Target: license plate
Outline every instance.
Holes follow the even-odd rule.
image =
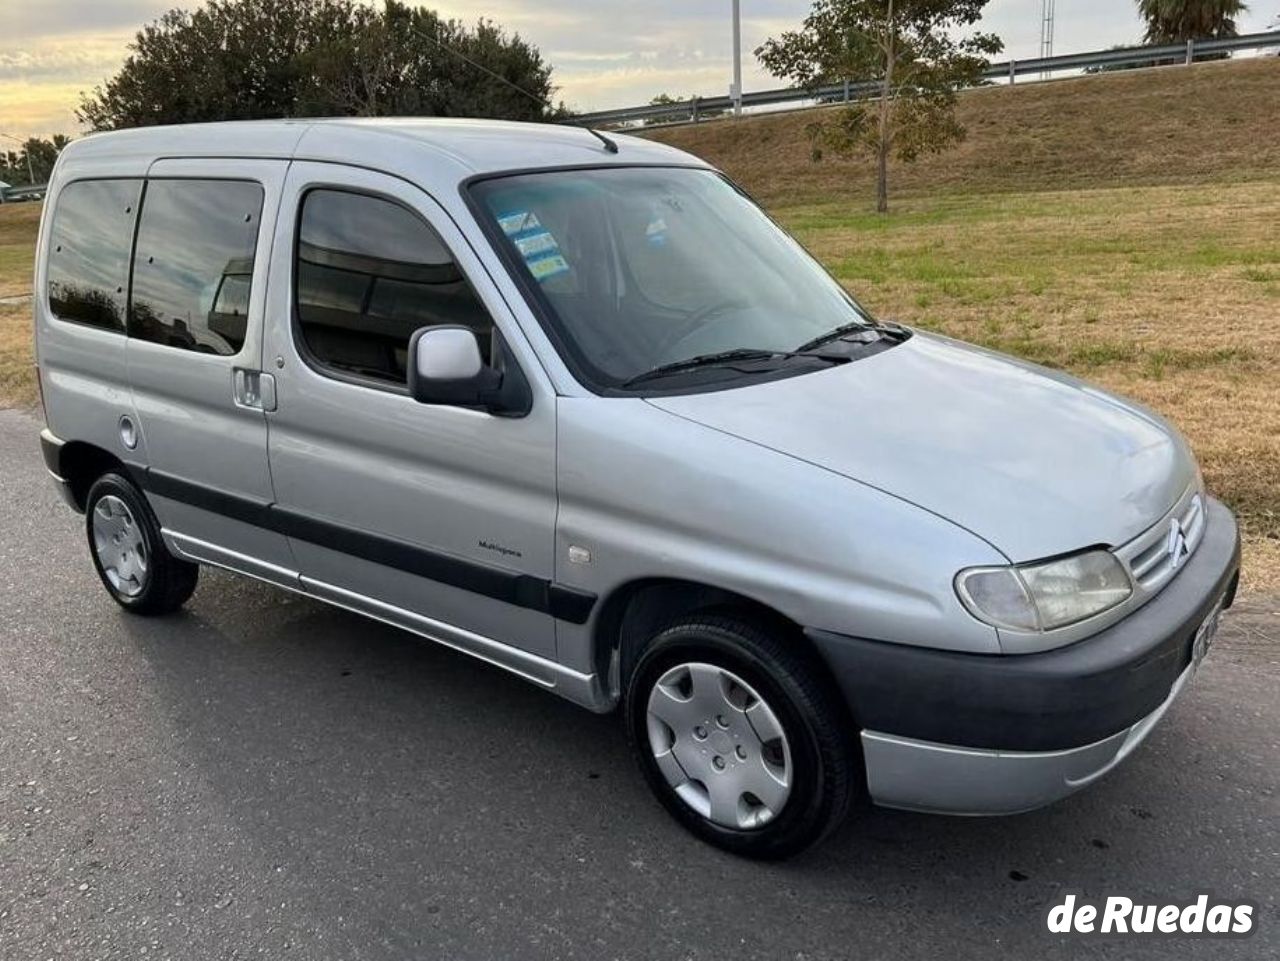
[[[1193,665],[1198,667],[1204,659],[1212,644],[1218,628],[1223,606],[1223,599],[1220,599],[1214,606],[1212,610],[1198,628],[1193,640],[1192,651]]]

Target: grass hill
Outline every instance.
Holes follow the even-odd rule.
[[[1188,433],[1212,490],[1239,512],[1245,531],[1245,585],[1252,590],[1280,590],[1280,58],[1137,71],[971,91],[962,96],[959,110],[970,136],[957,150],[893,172],[893,212],[887,219],[874,214],[871,163],[810,161],[804,128],[817,114],[805,111],[651,131],[649,135],[703,155],[744,184],[873,312],[1063,368],[1152,406]],[[29,305],[0,305],[0,405],[34,403]],[[0,205],[0,297],[29,292],[38,204]]]
[[[891,188],[905,195],[943,191],[992,192],[1054,190],[1103,186],[1178,184],[1274,177],[1280,170],[1280,58],[1259,58],[1148,70],[1117,72],[1044,82],[982,88],[961,94],[958,115],[968,129],[968,139],[955,150],[892,170]],[[820,114],[812,109],[654,130],[647,135],[703,157],[721,167],[766,204],[847,198],[860,204],[872,196],[873,168],[869,162],[827,161],[813,164],[804,128]]]
[[[1239,512],[1245,530],[1246,586],[1280,591],[1280,57],[1106,74],[974,90],[961,95],[958,112],[970,135],[958,149],[891,171],[891,216],[876,216],[871,161],[812,161],[804,127],[821,114],[806,110],[651,131],[647,135],[705,157],[742,184],[811,249],[871,311],[1061,368],[1144,402],[1172,419],[1189,435],[1212,489]]]

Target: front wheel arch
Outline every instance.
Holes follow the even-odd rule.
[[[663,628],[681,617],[714,610],[731,611],[741,618],[772,625],[797,637],[803,643],[812,647],[794,622],[768,605],[731,590],[692,580],[654,577],[635,580],[622,585],[610,592],[601,605],[593,635],[594,664],[600,677],[608,679],[611,694],[620,696],[645,646]]]
[[[698,614],[718,614],[766,628],[786,641],[833,690],[839,688],[824,656],[796,622],[767,604],[731,590],[696,581],[666,578],[650,578],[629,582],[608,595],[597,618],[594,639],[594,661],[599,677],[606,679],[610,695],[619,701],[645,648],[664,628],[681,619]],[[844,699],[839,698],[845,726],[855,740],[859,729],[853,711]]]

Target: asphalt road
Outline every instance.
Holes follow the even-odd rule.
[[[78,517],[63,506],[44,476],[32,417],[0,411],[0,564],[6,587],[0,595],[0,958],[9,961],[118,958],[229,959],[841,958],[1140,957],[1264,958],[1280,956],[1280,601],[1254,598],[1232,613],[1205,668],[1136,757],[1089,791],[1045,811],[999,820],[960,820],[868,810],[822,848],[783,865],[761,865],[726,856],[687,837],[650,798],[628,755],[617,719],[593,716],[481,663],[284,591],[208,570],[186,613],[158,621],[129,617],[114,607],[95,581]],[[1045,913],[1068,890],[1095,899],[1120,893],[1149,904],[1187,900],[1203,890],[1259,903],[1258,932],[1246,941],[1066,938],[1046,933]]]

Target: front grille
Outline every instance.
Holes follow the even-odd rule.
[[[1198,546],[1204,535],[1206,516],[1203,494],[1197,485],[1193,484],[1164,518],[1132,541],[1117,550],[1116,554],[1128,568],[1135,586],[1135,593],[1149,598],[1165,586],[1185,563]],[[1185,551],[1181,552],[1176,566],[1171,548],[1172,522],[1174,518],[1178,520]]]

